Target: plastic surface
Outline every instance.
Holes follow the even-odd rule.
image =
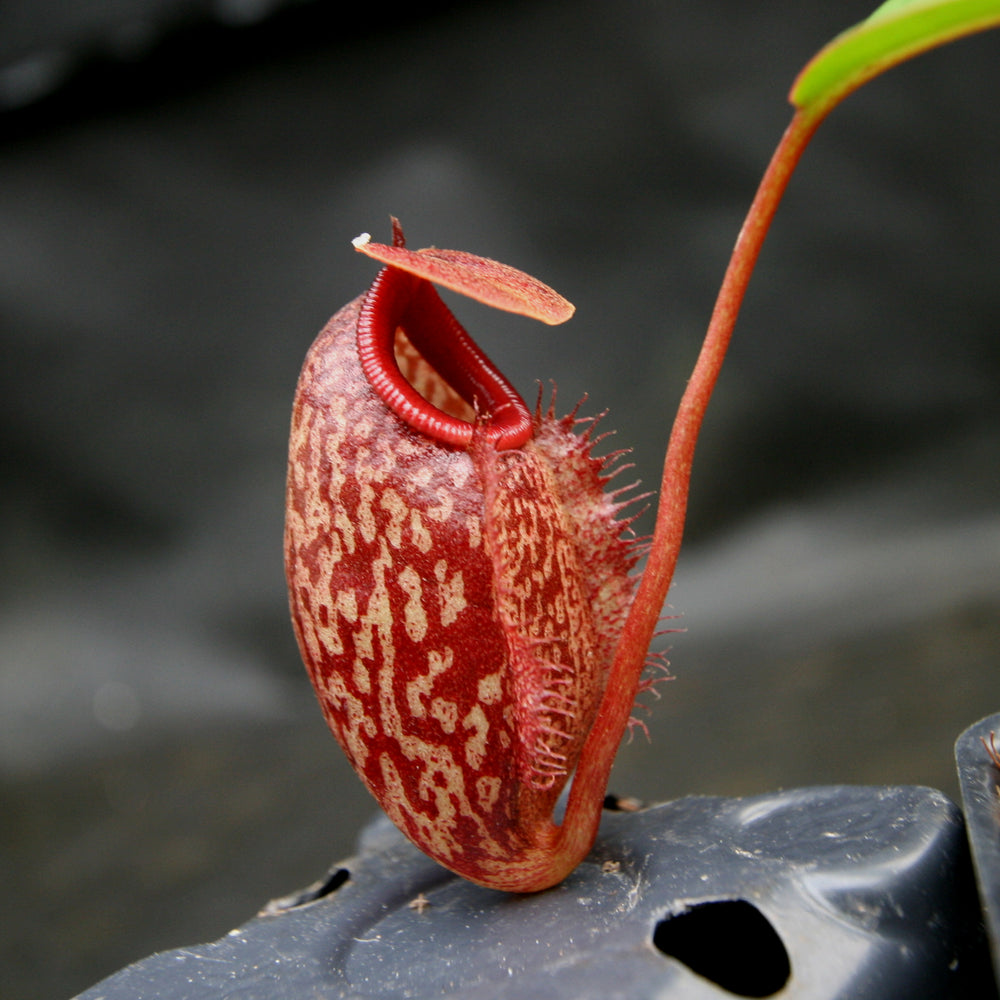
[[[441,998],[696,998],[779,995],[799,998],[990,997],[994,989],[961,815],[945,795],[927,788],[834,787],[804,789],[744,799],[689,798],[636,812],[607,812],[594,852],[563,884],[542,894],[515,896],[479,888],[452,875],[423,856],[382,820],[362,834],[358,856],[332,869],[325,881],[287,900],[271,903],[264,913],[217,942],[163,953],[124,969],[81,995],[82,1000],[153,998]]]
[[[957,740],[955,750],[968,835],[996,977],[1000,980],[1000,770],[991,758],[987,746],[1000,747],[993,739],[993,734],[1000,738],[1000,714],[982,720],[965,731]]]

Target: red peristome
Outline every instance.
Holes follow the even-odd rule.
[[[386,267],[376,277],[359,312],[357,327],[357,347],[361,368],[368,382],[385,403],[412,428],[449,445],[469,447],[476,432],[484,434],[499,448],[517,448],[531,437],[531,415],[518,393],[482,352],[443,303],[433,286],[427,281],[393,267]],[[407,341],[439,377],[428,381],[441,383],[456,393],[467,406],[442,409],[420,394],[429,390],[412,383],[401,370],[396,355],[397,329],[405,328]]]
[[[296,394],[290,447],[285,547],[291,611],[299,646],[328,723],[356,770],[394,822],[423,850],[459,874],[486,885],[510,889],[533,883],[523,872],[549,864],[553,806],[575,766],[604,690],[618,630],[631,602],[633,553],[616,518],[620,505],[602,490],[608,478],[587,434],[576,434],[576,419],[538,410],[522,446],[500,449],[469,407],[406,335],[406,314],[393,351],[404,377],[436,405],[473,429],[467,446],[458,446],[422,432],[387,404],[365,376],[357,351],[363,297],[341,310],[320,334],[307,356]]]

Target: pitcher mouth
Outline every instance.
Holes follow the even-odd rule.
[[[357,341],[360,364],[368,383],[385,404],[410,427],[446,445],[467,449],[478,432],[500,450],[522,447],[533,435],[532,415],[520,395],[466,332],[428,280],[388,265],[380,271],[362,303],[357,325]],[[408,344],[426,364],[418,378]]]

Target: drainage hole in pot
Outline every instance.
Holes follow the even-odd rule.
[[[779,936],[767,919],[756,907],[744,900],[723,900],[697,904],[678,914],[666,917],[658,922],[653,933],[653,944],[661,952],[682,962],[697,974],[735,995],[747,997],[768,997],[783,989],[791,973],[788,954]]]
[[[270,901],[258,914],[263,917],[276,916],[285,913],[290,910],[316,902],[333,894],[350,879],[350,871],[345,868],[332,868],[322,879],[310,886],[285,897]]]
[[[329,871],[326,876],[311,889],[308,899],[302,901],[316,901],[332,894],[349,880],[350,876],[349,870],[345,868],[334,868]]]

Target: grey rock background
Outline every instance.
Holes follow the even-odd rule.
[[[789,114],[784,97],[797,70],[820,44],[870,10],[857,2],[536,2],[430,5],[400,23],[363,10],[347,19],[329,3],[20,0],[0,10],[0,821],[3,996],[67,996],[150,951],[216,938],[346,854],[372,807],[323,727],[295,651],[286,611],[280,552],[285,436],[294,381],[307,345],[329,315],[366,286],[374,270],[348,244],[363,229],[385,237],[390,212],[401,217],[413,242],[482,252],[534,272],[577,303],[575,321],[554,331],[458,301],[459,316],[526,395],[551,378],[567,406],[586,392],[651,485],[738,225]],[[668,637],[674,679],[619,758],[613,789],[653,800],[693,793],[750,794],[814,783],[924,783],[956,795],[950,746],[961,729],[997,708],[1000,634],[1000,108],[1000,36],[986,35],[926,56],[878,81],[839,108],[808,151],[763,253],[696,460],[689,539],[670,599],[685,632]]]

